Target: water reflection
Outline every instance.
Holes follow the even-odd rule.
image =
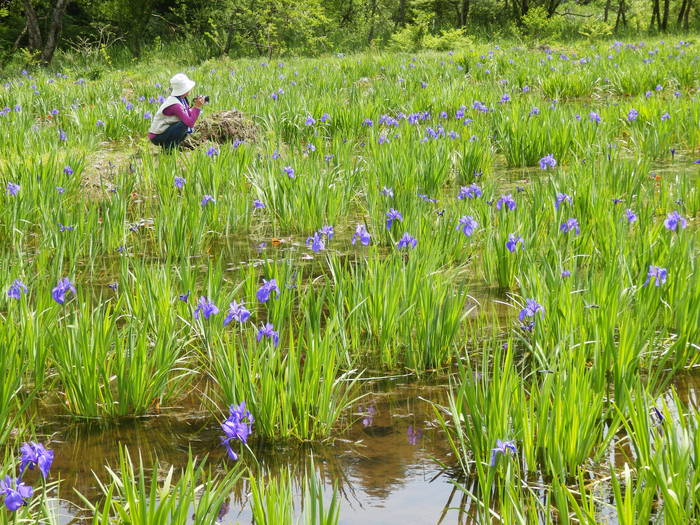
[[[341,496],[341,524],[465,524],[471,522],[475,510],[473,502],[450,482],[450,473],[442,472],[435,460],[452,464],[446,438],[437,427],[433,409],[428,400],[444,405],[448,402],[446,381],[410,383],[403,377],[381,381],[368,381],[364,387],[368,395],[353,408],[354,422],[334,443],[299,446],[281,443],[251,442],[256,459],[243,455],[242,459],[255,470],[257,476],[274,476],[289,468],[295,481],[295,501],[301,502],[302,492],[301,481],[312,463],[330,499],[332,486],[336,486]],[[159,459],[163,473],[172,465],[177,469],[186,465],[189,453],[199,457],[208,456],[208,463],[221,471],[232,466],[219,442],[220,431],[216,421],[208,414],[188,406],[160,416],[133,420],[109,427],[78,423],[59,417],[47,421],[39,431],[52,436],[50,446],[55,450],[54,473],[62,479],[61,495],[77,507],[85,507],[73,489],[78,490],[92,501],[99,501],[100,494],[95,475],[107,480],[106,464],[114,466],[118,464],[120,445],[128,447],[135,461],[140,453],[146,466]],[[252,523],[248,498],[248,485],[244,480],[231,495],[228,511],[222,520],[222,524]],[[680,375],[674,383],[682,402],[696,407],[700,376],[697,372]],[[61,523],[71,523],[82,515],[73,507],[66,505]],[[610,491],[605,483],[596,490]]]
[[[426,399],[446,404],[447,388],[445,384],[407,383],[405,378],[366,383],[367,396],[353,410],[356,419],[345,433],[331,444],[301,446],[269,443],[250,443],[258,461],[242,457],[261,476],[275,475],[289,467],[295,479],[297,500],[302,496],[300,481],[312,462],[330,498],[331,487],[336,486],[342,496],[341,524],[401,523],[414,524],[439,523],[445,505],[454,495],[449,479],[442,475],[434,459],[447,460],[449,455],[446,441],[436,426],[433,409]],[[105,481],[108,475],[104,465],[118,466],[120,445],[128,447],[135,462],[140,454],[145,464],[150,465],[158,459],[164,473],[171,465],[178,469],[186,464],[189,452],[198,457],[208,455],[208,463],[224,470],[231,465],[219,441],[220,430],[216,421],[207,414],[189,410],[179,410],[156,417],[130,420],[110,427],[71,422],[64,418],[49,419],[40,431],[51,436],[51,446],[55,451],[54,472],[62,478],[61,496],[74,505],[84,507],[75,489],[92,501],[100,501],[100,491],[94,475]],[[243,481],[229,500],[230,509],[221,523],[251,523],[247,485]],[[64,523],[81,516],[77,509],[66,506]],[[441,523],[457,523],[456,514],[449,510]]]

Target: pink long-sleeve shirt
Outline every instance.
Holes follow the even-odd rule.
[[[201,108],[191,107],[187,110],[180,104],[172,104],[163,110],[163,114],[169,116],[176,116],[189,128],[193,127],[197,119],[201,112]],[[151,139],[158,135],[153,133],[149,133],[147,138]]]

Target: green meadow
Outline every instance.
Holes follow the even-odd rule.
[[[229,442],[237,459],[208,460],[191,454],[182,470],[141,458],[142,450],[119,450],[119,461],[95,481],[102,496],[80,498],[81,517],[94,524],[213,524],[232,493],[244,493],[255,524],[345,524],[338,490],[326,490],[314,467],[264,476],[257,457],[282,443],[286,450],[342,439],[359,414],[371,378],[405,374],[420,381],[440,379],[450,385],[445,400],[417,400],[430,405],[432,436],[452,452],[440,462],[469,507],[467,523],[539,524],[544,523],[694,523],[700,520],[700,420],[696,396],[683,387],[700,365],[700,235],[700,57],[696,41],[675,38],[531,48],[504,42],[448,52],[339,54],[307,59],[213,59],[194,66],[175,51],[91,76],[89,64],[67,55],[53,68],[12,73],[0,86],[0,370],[0,475],[18,477],[22,442],[52,443],[41,424],[51,418],[109,433],[117,425],[142,425],[186,401],[215,427],[233,417],[228,407],[245,402],[252,421],[251,436]],[[173,73],[185,72],[210,99],[203,116],[236,108],[253,122],[256,140],[206,144],[192,150],[163,154],[145,136]],[[17,510],[0,509],[0,523],[60,523],[56,508],[74,491],[55,467],[47,478],[32,476],[34,491]]]

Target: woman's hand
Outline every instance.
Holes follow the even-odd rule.
[[[198,108],[202,108],[204,104],[204,98],[201,96],[196,96],[194,100],[194,107]]]

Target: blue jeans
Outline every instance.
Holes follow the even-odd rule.
[[[152,143],[160,146],[164,149],[169,151],[177,148],[186,137],[188,128],[181,120],[169,126],[165,131],[151,139]]]

